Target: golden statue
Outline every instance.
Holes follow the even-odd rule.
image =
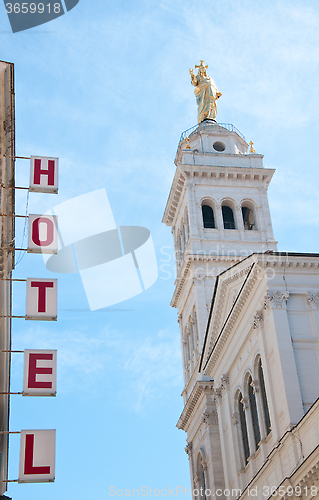
[[[192,69],[189,69],[190,74],[192,83],[195,87],[194,93],[195,93],[198,109],[198,124],[199,124],[206,119],[210,119],[215,121],[217,113],[217,108],[216,101],[222,94],[218,91],[212,78],[207,76],[206,69],[209,67],[204,65],[204,61],[202,59],[199,66],[195,64],[195,68],[198,68],[198,73],[196,77]]]
[[[252,141],[251,140],[249,144],[250,148],[249,154],[250,153],[256,153],[256,152],[253,146],[254,146],[254,142]]]

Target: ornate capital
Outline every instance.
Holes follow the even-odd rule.
[[[229,386],[229,379],[228,375],[224,374],[223,375],[221,378],[220,383],[219,385],[221,389],[223,389],[227,390],[227,389]]]
[[[245,410],[249,409],[249,405],[247,400],[246,398],[242,398],[240,401],[241,404],[242,402],[243,408]]]
[[[263,321],[263,317],[262,313],[259,312],[258,314],[257,312],[253,318],[253,320],[252,325],[254,329],[257,329],[261,327]]]
[[[270,292],[266,294],[264,301],[264,307],[265,309],[270,308],[278,309],[283,308],[285,307],[287,302],[289,298],[290,293],[289,291],[283,292],[275,291],[277,292]]]
[[[307,300],[312,309],[319,309],[319,293],[314,294],[309,292],[307,294]]]
[[[253,393],[256,394],[259,390],[259,382],[257,381],[252,381],[250,384],[250,385],[253,389]]]
[[[202,422],[206,424],[206,425],[211,424],[218,424],[218,415],[216,410],[212,410],[210,411],[207,409],[203,412],[202,417]]]
[[[204,471],[208,470],[207,469],[207,463],[205,460],[201,462],[201,464],[203,468]]]

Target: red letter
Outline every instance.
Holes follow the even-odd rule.
[[[50,466],[41,466],[35,467],[33,466],[34,444],[34,434],[26,434],[25,447],[25,459],[24,474],[50,474]]]
[[[55,163],[55,161],[53,160],[48,160],[48,168],[47,170],[43,169],[41,169],[41,159],[35,159],[34,164],[34,184],[36,184],[40,185],[40,179],[41,175],[47,175],[48,177],[48,185],[50,186],[54,186]]]
[[[39,288],[38,295],[38,312],[46,312],[46,288],[51,288],[55,287],[53,282],[32,281],[31,283],[31,287],[37,287]]]
[[[52,368],[43,368],[37,367],[37,360],[53,360],[53,355],[51,354],[29,353],[29,361],[28,384],[28,388],[52,388],[52,382],[36,382],[36,374],[47,374],[51,375],[53,371]]]
[[[49,246],[54,240],[54,226],[53,222],[49,219],[45,217],[40,217],[36,219],[35,219],[32,224],[32,240],[36,245],[46,247],[44,246]],[[40,223],[45,223],[47,226],[47,239],[44,241],[40,241],[39,234],[39,227]]]

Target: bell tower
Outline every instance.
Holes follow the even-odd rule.
[[[176,264],[176,288],[170,305],[177,308],[181,335],[185,386],[183,394],[186,402],[195,382],[198,371],[199,355],[202,349],[209,311],[217,275],[237,262],[256,252],[276,251],[267,196],[267,189],[275,170],[263,168],[263,156],[254,152],[248,152],[249,147],[243,135],[232,124],[219,124],[214,121],[206,119],[197,126],[182,133],[175,158],[176,171],[163,218],[163,222],[172,228],[174,241]]]

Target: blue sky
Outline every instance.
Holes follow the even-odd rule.
[[[117,225],[138,225],[151,229],[159,265],[159,279],[149,290],[127,301],[100,311],[90,313],[79,275],[59,275],[59,317],[56,323],[13,321],[13,348],[58,348],[58,394],[56,398],[11,398],[11,430],[57,428],[57,466],[55,484],[9,485],[8,494],[16,500],[108,498],[108,486],[122,488],[190,486],[187,456],[184,451],[186,435],[174,427],[182,410],[182,372],[176,311],[169,306],[174,284],[174,265],[172,259],[167,265],[171,278],[161,267],[167,258],[163,251],[173,255],[171,233],[161,222],[174,171],[174,158],[181,132],[196,124],[197,110],[188,70],[203,59],[223,96],[218,102],[218,121],[235,125],[264,157],[264,166],[277,169],[268,192],[274,232],[281,251],[318,252],[318,112],[319,10],[317,1],[241,1],[139,0],[133,1],[81,0],[72,11],[49,24],[12,35],[4,6],[0,6],[0,59],[15,62],[16,90],[16,150],[18,155],[58,156],[60,160],[59,195],[30,194],[29,213],[40,213],[65,200],[105,186]],[[46,271],[41,255],[26,255],[16,267],[15,278],[56,276]],[[18,477],[19,437],[10,437],[10,480]],[[22,355],[14,354],[12,374],[12,391],[20,391],[22,383]],[[14,314],[24,314],[25,292],[23,283],[13,283]],[[29,163],[21,160],[16,165],[18,185],[28,185]],[[26,193],[17,192],[17,213],[25,213]],[[17,242],[20,247],[23,227],[17,222]]]

